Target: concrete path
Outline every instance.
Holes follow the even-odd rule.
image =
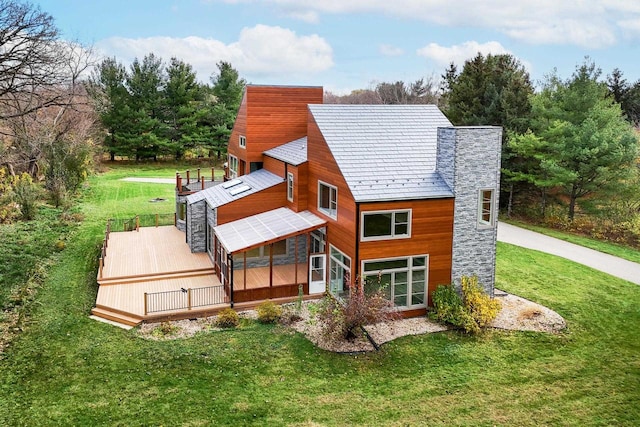
[[[507,243],[559,256],[590,267],[636,284],[640,285],[640,264],[626,260],[561,240],[528,230],[505,223],[500,222],[498,228],[498,240]]]

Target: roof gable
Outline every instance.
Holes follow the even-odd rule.
[[[354,197],[357,202],[452,197],[453,193],[436,171],[437,137],[437,128],[453,126],[436,105],[350,105],[324,104],[320,105],[309,105],[309,109]]]

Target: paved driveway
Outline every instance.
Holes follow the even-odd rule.
[[[507,243],[559,256],[604,272],[631,282],[640,285],[640,264],[636,263],[590,249],[505,223],[500,222],[498,228],[498,240]]]

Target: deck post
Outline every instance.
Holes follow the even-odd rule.
[[[201,178],[201,189],[203,189],[204,191],[205,185],[205,178],[203,175]]]
[[[177,213],[175,212],[173,213],[174,219],[174,226],[177,226]]]
[[[227,276],[229,281],[230,287],[230,307],[233,308],[234,306],[233,291],[234,293],[233,282],[233,259],[231,254],[227,254],[227,258],[228,260],[227,262],[228,274]]]
[[[197,173],[198,181],[200,181],[201,177],[201,169],[199,168],[197,168]]]
[[[187,179],[187,185],[191,184],[190,183],[190,170],[188,170],[186,171]]]
[[[136,227],[136,231],[139,232],[139,217],[140,216],[136,215],[135,220]]]
[[[104,262],[102,257],[100,257],[99,260],[99,277],[102,278],[103,276],[103,268]]]
[[[215,172],[213,166],[211,169],[211,180],[212,182],[215,181]]]
[[[187,290],[187,296],[188,310],[191,310],[192,308],[191,290],[193,289],[189,288]]]
[[[146,291],[144,294],[144,315],[146,316],[148,312],[148,304],[147,299],[148,301],[147,295],[148,295]]]

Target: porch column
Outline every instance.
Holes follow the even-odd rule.
[[[273,244],[269,244],[269,261],[270,259],[269,266],[269,283],[270,289],[273,285]]]
[[[230,307],[233,308],[234,304],[233,296],[234,292],[233,281],[233,258],[231,254],[227,254],[228,275],[226,276],[229,278],[230,282]]]

